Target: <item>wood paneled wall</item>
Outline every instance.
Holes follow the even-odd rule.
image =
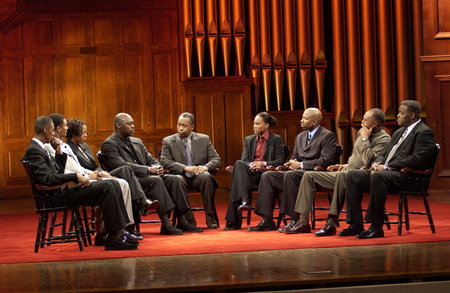
[[[429,1],[423,0],[423,23],[424,51],[421,59],[424,65],[425,88],[424,88],[427,113],[427,122],[434,131],[437,142],[441,145],[441,149],[438,160],[434,176],[434,184],[435,188],[444,189],[448,190],[450,185],[450,145],[448,137],[448,130],[450,126],[450,118],[449,114],[450,104],[450,23],[448,17],[450,14],[450,2],[441,0]]]
[[[44,2],[32,2],[32,7],[24,6],[24,11],[13,11],[3,23],[0,39],[1,45],[1,85],[2,121],[0,158],[1,198],[6,198],[25,193],[28,189],[25,174],[22,167],[18,162],[34,133],[34,121],[36,117],[54,112],[62,113],[68,118],[77,117],[87,121],[90,145],[96,150],[104,139],[112,133],[114,116],[120,112],[130,113],[136,121],[137,135],[143,139],[151,152],[155,154],[157,149],[161,147],[161,138],[174,132],[177,116],[179,112],[179,73],[177,1],[134,1],[141,9],[134,8],[130,11],[114,10],[103,12],[98,11],[70,12],[65,9],[63,1],[46,1],[56,6],[46,6]],[[74,1],[67,1],[68,6],[72,5]],[[56,10],[48,11],[49,7]]]

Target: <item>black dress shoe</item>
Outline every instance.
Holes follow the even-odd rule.
[[[146,210],[153,209],[151,210],[156,209],[160,206],[160,204],[158,200],[151,201],[153,200],[147,199],[144,201],[143,208],[144,209]]]
[[[237,230],[241,229],[242,222],[241,224],[238,224],[230,222],[227,221],[225,228],[222,230],[227,231]]]
[[[357,235],[355,236],[359,239],[368,239],[379,238],[384,237],[384,231],[381,229],[368,228],[370,229],[363,231]]]
[[[107,237],[107,234],[103,234],[105,235],[96,235],[94,239],[94,245],[97,246],[105,246]]]
[[[177,228],[182,230],[184,232],[192,233],[196,233],[203,232],[203,229],[199,227],[192,225],[188,223],[187,223],[183,225],[177,225]]]
[[[319,230],[315,232],[314,233],[315,236],[328,236],[335,235],[336,233],[336,226],[331,224],[326,224],[324,227]]]
[[[311,226],[308,224],[302,224],[299,222],[297,222],[292,228],[286,229],[285,228],[285,233],[290,234],[307,233],[311,233]]]
[[[243,201],[241,205],[239,205],[238,210],[239,211],[247,210],[251,210],[252,208],[251,202]]]
[[[355,236],[364,231],[363,227],[359,226],[355,227],[353,226],[349,226],[349,227],[345,229],[338,233],[339,236],[344,236],[342,237],[349,236]]]
[[[248,231],[271,231],[276,230],[276,227],[275,222],[271,221],[269,222],[265,222],[264,220],[260,222],[256,227],[252,227],[248,228]]]
[[[128,240],[126,236],[118,235],[117,233],[113,235],[109,235],[106,240],[105,246],[105,250],[136,250],[139,244],[135,243],[130,243]]]
[[[214,216],[207,216],[206,218],[206,222],[208,229],[218,229],[219,227],[219,226]]]
[[[286,229],[289,229],[293,227],[297,222],[298,221],[292,220],[283,228],[279,228],[278,230],[280,233],[284,233]]]
[[[169,226],[161,226],[160,233],[162,235],[182,235],[183,233],[183,231],[182,230],[175,227],[171,225]]]
[[[124,234],[129,240],[136,241],[140,241],[144,239],[145,238],[141,235],[137,235],[132,233],[133,232],[125,231]]]

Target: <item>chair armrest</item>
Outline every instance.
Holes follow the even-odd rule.
[[[402,175],[403,174],[408,174],[410,173],[418,175],[427,175],[432,173],[432,169],[422,170],[418,170],[407,167],[403,168],[401,170]]]
[[[42,191],[47,191],[61,188],[66,186],[70,187],[74,187],[76,184],[72,182],[65,182],[67,183],[57,184],[59,185],[48,186],[36,184],[35,186],[37,190]]]
[[[322,166],[315,166],[313,170],[316,171],[326,171],[326,168]]]
[[[275,171],[285,171],[288,169],[283,165],[279,165],[281,166],[275,167]]]

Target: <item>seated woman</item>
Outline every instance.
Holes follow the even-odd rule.
[[[232,179],[229,204],[226,216],[227,223],[224,230],[236,230],[241,228],[242,222],[241,209],[251,209],[251,200],[248,196],[249,190],[257,190],[262,173],[267,166],[278,166],[284,164],[284,148],[281,136],[269,132],[269,127],[276,125],[276,119],[266,112],[261,112],[255,116],[253,127],[255,134],[245,137],[244,144],[244,148],[241,159],[235,162],[232,173]]]

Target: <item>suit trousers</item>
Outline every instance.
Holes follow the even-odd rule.
[[[185,192],[182,194],[187,194],[188,189],[197,189],[201,192],[202,196],[202,200],[204,205],[207,221],[208,223],[208,217],[211,221],[215,220],[216,223],[218,223],[218,219],[215,204],[215,188],[216,188],[214,179],[208,171],[202,173],[195,176],[191,178],[188,178],[185,176],[182,177],[185,183],[183,187]]]
[[[81,187],[69,188],[67,195],[67,201],[68,205],[101,206],[106,234],[111,234],[124,228],[130,220],[127,215],[127,213],[122,195],[120,186],[118,182],[114,180],[102,180],[93,182],[87,187]]]
[[[367,222],[371,223],[375,226],[382,227],[384,223],[385,204],[388,193],[393,193],[398,191],[400,186],[404,184],[406,180],[406,176],[399,171],[394,171],[386,170],[373,173],[370,177],[370,200],[365,219]]]
[[[312,200],[316,190],[316,184],[324,188],[333,190],[333,195],[329,213],[330,215],[339,216],[345,201],[345,178],[348,171],[334,172],[329,172],[307,171],[303,175],[298,192],[295,207],[295,211],[300,214],[302,219],[308,219],[312,208]]]
[[[237,209],[242,202],[243,199],[248,199],[248,192],[251,190],[257,190],[260,180],[262,172],[249,172],[249,168],[248,164],[243,161],[239,160],[235,162],[231,178],[232,178],[229,203],[225,219],[231,223],[238,224],[240,218]]]
[[[358,169],[348,171],[345,182],[345,188],[346,214],[346,220],[348,224],[362,226],[363,224],[363,220],[361,202],[362,202],[363,192],[368,192],[370,189],[370,172],[367,170],[362,170]]]
[[[283,191],[283,195],[281,199],[280,213],[288,215],[294,220],[298,220],[298,215],[294,210],[299,186],[304,170],[290,170],[288,171],[269,171],[262,174],[258,192],[259,192],[255,211],[258,215],[265,217],[269,217],[273,216],[273,212],[278,194]]]
[[[159,217],[166,215],[171,210],[175,208],[177,213],[184,214],[189,208],[188,202],[184,195],[183,188],[183,181],[181,176],[173,175],[166,175],[161,176],[149,175],[145,177],[138,178],[139,182],[148,198],[159,201],[160,205],[157,210]]]

